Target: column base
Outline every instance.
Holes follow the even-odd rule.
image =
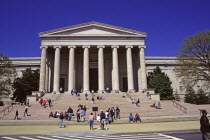
[[[60,94],[60,92],[58,91],[53,91],[52,94]]]
[[[131,93],[135,93],[135,90],[134,89],[130,89],[126,92]]]
[[[121,91],[117,90],[112,90],[112,93],[119,93]]]
[[[106,93],[105,90],[99,90],[96,92],[101,93]]]
[[[148,91],[146,89],[142,89],[138,91],[141,93],[146,93]]]
[[[83,93],[90,93],[90,90],[83,90],[82,94]]]
[[[65,94],[71,94],[72,91],[70,90],[71,91],[66,91]]]

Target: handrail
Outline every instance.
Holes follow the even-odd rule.
[[[54,100],[53,101],[53,105],[58,104],[56,103],[60,103],[59,102],[63,96],[65,94],[61,94]]]
[[[134,100],[134,103],[137,101],[133,98],[132,98],[130,94],[126,92],[126,95],[130,100],[132,104]]]
[[[173,104],[173,107],[175,105],[178,109],[186,114],[186,112],[187,108],[177,102],[178,101],[172,100]]]
[[[0,111],[0,115],[1,116],[1,113],[2,115],[3,113],[2,117],[1,117],[0,118],[1,119],[3,119],[3,117],[9,114],[13,109],[13,104],[11,104],[11,105]]]
[[[129,93],[125,92],[126,96],[132,101],[133,99],[130,95]]]

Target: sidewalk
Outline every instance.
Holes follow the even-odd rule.
[[[69,127],[65,128],[59,128],[59,119],[57,118],[51,118],[48,120],[0,120],[0,135],[25,135],[36,134],[59,135],[104,135],[116,133],[121,133],[140,132],[167,131],[186,130],[190,130],[194,129],[198,130],[200,127],[199,118],[200,120],[200,115],[182,115],[178,116],[171,116],[149,117],[142,117],[142,123],[138,122],[138,123],[133,122],[129,123],[127,118],[123,118],[119,120],[113,120],[115,121],[111,125],[105,126],[109,128],[107,131],[103,130],[99,130],[96,128],[99,128],[99,123],[95,121],[95,125],[94,126],[95,130],[89,130],[89,125],[87,121],[85,122],[76,122],[76,120],[68,121],[65,120],[64,123]]]
[[[165,131],[188,130],[190,130],[194,129],[198,130],[200,126],[199,121],[183,121],[181,122],[169,122],[149,123],[133,123],[133,122],[129,124],[117,124],[104,126],[110,128],[106,131],[107,130],[98,130],[99,126],[100,125],[94,125],[95,130],[91,130],[90,131],[89,126],[86,122],[86,125],[68,125],[67,128],[59,128],[59,124],[57,121],[57,125],[49,126],[35,126],[31,125],[27,126],[0,126],[0,135],[28,135],[37,134],[58,135],[104,135],[118,133],[142,132],[146,132]]]

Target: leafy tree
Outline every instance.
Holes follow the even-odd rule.
[[[196,94],[194,90],[191,86],[188,86],[186,89],[186,93],[184,99],[186,103],[196,104],[195,103],[197,98]]]
[[[172,82],[171,82],[169,77],[157,66],[155,70],[154,70],[152,74],[151,72],[148,76],[148,88],[152,88],[155,89],[155,93],[160,93],[160,99],[163,100],[171,99],[175,99],[173,95],[173,90],[171,86]]]
[[[208,104],[209,102],[209,97],[205,95],[207,94],[201,89],[199,89],[197,93],[197,97],[195,102],[197,105],[202,104]]]
[[[0,51],[0,98],[3,97],[7,96],[11,94],[11,91],[12,81],[16,75],[16,71],[14,65],[13,67],[12,62],[7,56],[3,55]]]
[[[203,81],[204,85],[201,85],[207,89],[210,87],[210,31],[204,31],[206,32],[197,33],[196,35],[185,38],[181,50],[178,51],[177,61],[179,66],[175,68],[175,70],[177,77],[182,79],[182,82],[185,87],[188,85],[194,86],[196,84],[200,81]]]
[[[13,88],[15,89],[13,96],[13,100],[14,99],[17,101],[25,101],[27,95],[31,95],[32,93],[32,91],[37,91],[39,87],[39,72],[38,68],[37,70],[31,70],[31,68],[27,68],[26,70],[22,71],[22,77],[18,78],[16,78],[13,84]]]

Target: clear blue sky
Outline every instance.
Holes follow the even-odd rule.
[[[92,21],[100,22],[135,30],[145,32],[149,35],[146,40],[146,56],[176,56],[176,52],[179,48],[185,37],[207,30],[210,30],[210,0],[0,0],[0,52],[2,52],[9,57],[38,57],[41,55],[40,44],[40,40],[37,33],[41,32]]]

